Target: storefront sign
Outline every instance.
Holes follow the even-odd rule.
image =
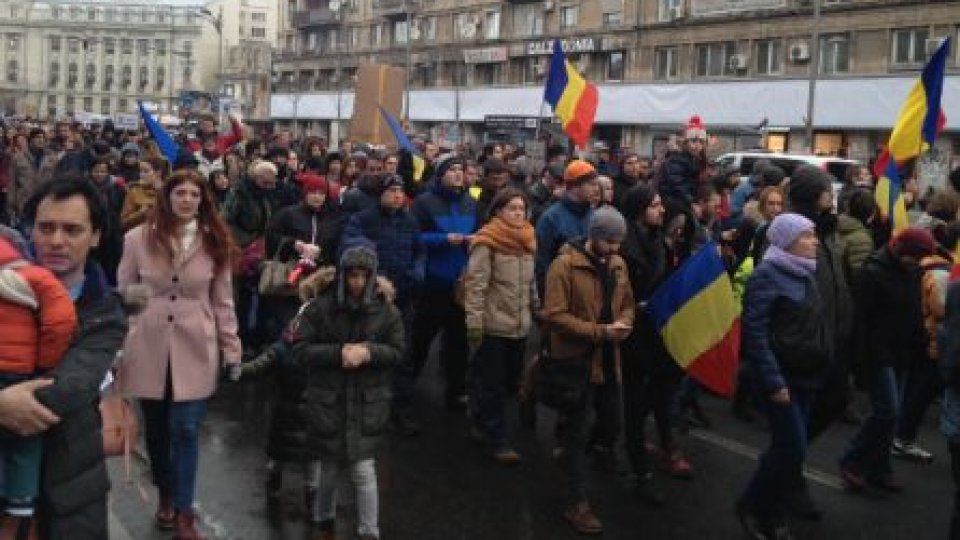
[[[115,113],[113,118],[115,127],[119,129],[128,130],[134,130],[138,129],[140,119],[139,115],[130,113]]]
[[[577,38],[562,40],[561,45],[565,53],[571,53],[592,52],[596,50],[596,39],[589,37],[585,38]],[[553,41],[549,40],[530,42],[526,44],[526,54],[532,56],[545,55],[549,55],[553,53]]]
[[[463,51],[464,62],[468,64],[494,63],[507,61],[507,47],[489,47],[491,48],[469,49]]]
[[[537,117],[501,115],[488,115],[484,117],[484,128],[490,131],[504,131],[526,129],[536,129],[538,120]]]
[[[731,13],[767,9],[776,9],[786,7],[786,0],[690,0],[690,8],[692,16],[706,16],[727,14]]]

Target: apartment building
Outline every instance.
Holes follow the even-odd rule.
[[[215,81],[215,65],[204,62],[198,52],[205,31],[209,31],[199,13],[200,8],[147,0],[42,0],[27,2],[20,0],[0,0],[0,55],[4,68],[0,83],[0,110],[6,114],[20,114],[43,118],[52,118],[83,113],[110,114],[136,111],[136,100],[147,101],[163,112],[176,112],[183,91],[206,91]]]
[[[601,86],[597,135],[609,142],[650,150],[692,114],[701,114],[720,136],[719,147],[745,147],[762,143],[777,149],[809,148],[804,132],[809,71],[817,69],[814,148],[819,152],[867,156],[884,139],[901,100],[926,59],[945,37],[960,38],[960,1],[822,0],[817,39],[813,38],[814,17],[811,0],[284,0],[287,30],[281,37],[281,53],[274,63],[274,118],[289,122],[295,119],[306,128],[324,131],[333,119],[331,110],[349,111],[352,76],[360,62],[379,62],[409,67],[411,91],[410,116],[417,127],[480,137],[486,116],[506,115],[537,116],[541,104],[539,98],[555,36],[561,38],[566,53],[584,75]],[[960,78],[949,77],[944,103],[960,107]],[[951,74],[960,73],[960,55],[955,44],[948,66]],[[960,121],[949,121],[948,130],[960,129]],[[955,150],[947,137],[947,151]]]

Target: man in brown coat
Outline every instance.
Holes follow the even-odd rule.
[[[588,369],[587,396],[582,407],[565,415],[558,433],[570,492],[570,503],[564,515],[574,529],[583,534],[600,534],[603,526],[591,509],[586,492],[586,453],[591,403],[595,417],[588,446],[611,449],[620,430],[620,356],[619,345],[630,333],[634,318],[634,301],[624,260],[616,253],[626,233],[626,224],[621,214],[610,206],[595,210],[590,219],[587,238],[571,240],[562,248],[547,272],[543,317],[549,337],[549,362],[582,362]]]
[[[24,151],[13,156],[10,166],[10,177],[7,196],[8,214],[14,222],[23,216],[26,203],[38,187],[51,179],[59,161],[59,155],[47,148],[47,140],[46,135],[42,129],[36,128],[30,132],[28,140],[28,148]]]

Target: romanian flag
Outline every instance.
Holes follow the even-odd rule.
[[[413,173],[413,180],[417,183],[421,182],[426,163],[423,157],[419,155],[409,138],[404,131],[396,118],[394,117],[381,106],[379,108],[381,113],[397,142],[398,148],[408,151],[412,157],[414,170]]]
[[[924,68],[920,78],[914,85],[901,109],[899,116],[891,134],[886,149],[879,157],[874,167],[874,172],[878,179],[875,195],[881,214],[891,220],[895,232],[908,226],[907,215],[903,195],[903,182],[898,168],[906,162],[917,157],[930,148],[946,123],[946,118],[941,108],[941,97],[944,83],[945,67],[950,48],[950,38],[946,38]]]
[[[172,138],[145,108],[142,102],[138,100],[138,108],[143,121],[151,137],[156,143],[161,152],[171,164],[175,164],[179,150],[179,146]]]
[[[551,105],[556,115],[561,121],[564,131],[578,147],[585,148],[589,139],[598,106],[598,91],[596,86],[586,81],[565,57],[560,40],[556,38],[554,42],[550,67],[545,87],[544,100]]]
[[[667,350],[678,364],[690,375],[710,389],[722,395],[729,396],[733,393],[740,352],[740,306],[735,298],[731,282],[720,257],[717,245],[711,241],[699,249],[665,282],[657,290],[648,302],[646,309],[658,328]]]

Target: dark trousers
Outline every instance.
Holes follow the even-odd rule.
[[[866,375],[871,404],[871,414],[863,423],[852,441],[841,461],[841,466],[872,481],[881,481],[892,474],[891,448],[898,420],[900,416],[900,388],[894,369],[890,367],[872,368]]]
[[[191,511],[193,506],[199,455],[199,430],[208,405],[206,400],[185,401],[177,402],[172,400],[171,382],[168,375],[167,391],[164,400],[140,399],[144,421],[145,437],[150,460],[153,483],[162,491],[169,493],[173,499],[174,508],[178,511]]]
[[[848,404],[850,388],[849,383],[849,367],[843,362],[835,362],[833,367],[825,377],[811,405],[807,429],[807,436],[809,441],[813,441],[845,413]]]
[[[418,378],[428,357],[431,343],[438,333],[442,331],[439,356],[446,382],[446,396],[449,401],[465,394],[467,357],[469,353],[466,337],[465,314],[462,308],[455,303],[452,291],[446,292],[426,291],[421,294],[416,305],[413,323],[410,353],[405,364],[397,373],[398,403],[405,404],[410,402]]]
[[[588,384],[587,405],[580,410],[562,417],[557,434],[563,450],[562,465],[567,477],[570,504],[587,500],[586,479],[587,470],[586,457],[586,449],[589,443],[610,448],[615,443],[620,424],[619,420],[621,404],[620,393],[620,385],[616,380],[612,373],[605,373],[605,381],[601,384]],[[591,418],[594,424],[591,429]]]
[[[903,392],[902,413],[897,430],[897,438],[907,442],[915,440],[924,417],[929,407],[937,397],[943,393],[943,385],[938,365],[934,362],[928,360],[913,367],[906,375]]]
[[[953,510],[950,526],[949,540],[960,540],[960,441],[951,441],[949,445],[951,456],[951,469],[955,492],[954,491]]]
[[[473,359],[471,370],[471,401],[475,406],[475,417],[477,424],[497,448],[507,445],[510,435],[504,412],[504,398],[515,395],[518,385],[526,348],[526,338],[514,339],[485,335]]]
[[[753,512],[769,522],[779,522],[784,519],[786,495],[802,482],[802,469],[808,441],[806,433],[807,420],[812,396],[809,391],[794,389],[790,389],[790,404],[779,404],[774,402],[767,396],[759,396],[760,408],[767,415],[771,435],[769,447],[760,459],[758,467],[740,500],[740,506]]]
[[[642,369],[634,359],[627,359],[622,363],[623,377],[623,406],[624,428],[627,454],[636,474],[643,476],[651,472],[652,466],[646,448],[646,436],[645,429],[647,416],[653,414],[661,444],[668,451],[673,445],[673,438],[671,426],[671,413],[677,389],[676,378],[670,374]]]

